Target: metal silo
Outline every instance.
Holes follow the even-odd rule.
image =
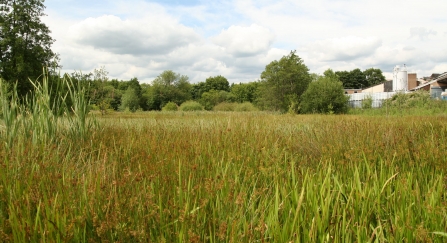
[[[408,89],[408,74],[405,64],[402,68],[398,65],[396,65],[394,69],[393,76],[393,91],[407,91]]]

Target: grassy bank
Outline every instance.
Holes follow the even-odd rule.
[[[447,231],[446,176],[447,116],[327,116],[282,115],[263,113],[187,112],[145,113],[110,115],[97,117],[99,126],[88,133],[87,139],[77,139],[60,130],[58,138],[36,147],[32,140],[16,139],[13,146],[0,146],[0,239],[6,242],[257,242],[431,242],[443,242]]]

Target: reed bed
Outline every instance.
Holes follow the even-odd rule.
[[[421,116],[299,115],[282,115],[259,112],[238,113],[228,112],[147,112],[131,114],[113,114],[95,117],[99,126],[91,128],[84,140],[65,135],[42,146],[34,146],[32,140],[15,139],[13,146],[0,146],[0,241],[7,242],[387,242],[445,242],[447,229],[447,179],[446,175],[447,115]]]

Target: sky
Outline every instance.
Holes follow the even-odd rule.
[[[149,83],[167,69],[189,77],[191,83],[201,82],[212,76],[223,75],[231,83],[258,81],[266,65],[287,55],[294,50],[311,72],[319,74],[330,68],[335,71],[375,68],[380,68],[388,79],[392,79],[392,71],[395,65],[406,65],[409,72],[416,72],[419,78],[436,73],[447,72],[447,1],[443,0],[236,0],[205,1],[200,0],[45,0],[46,16],[42,20],[52,31],[51,35],[55,40],[53,50],[61,56],[62,73],[82,72],[88,73],[103,66],[109,73],[109,77],[126,80],[137,77],[140,82]]]

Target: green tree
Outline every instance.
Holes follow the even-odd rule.
[[[53,72],[59,67],[58,60],[58,56],[51,49],[54,40],[50,35],[50,30],[40,19],[44,14],[44,0],[0,0],[0,77],[10,83],[15,83],[17,80],[17,86],[19,95],[23,95],[32,90],[32,86],[28,79],[35,80],[42,75],[43,68],[46,67]]]
[[[366,82],[368,87],[373,86],[378,84],[383,83],[387,80],[386,79],[381,70],[381,69],[370,68],[363,71],[363,73],[366,78]]]
[[[146,92],[145,96],[147,100],[147,105],[148,109],[155,110],[160,110],[163,106],[169,102],[173,102],[179,105],[186,101],[191,99],[191,89],[192,89],[188,76],[178,74],[170,70],[162,72],[153,82]]]
[[[192,98],[196,100],[202,99],[201,98],[203,93],[205,93],[211,91],[211,90],[222,91],[230,92],[231,89],[228,80],[224,77],[220,75],[219,76],[211,77],[207,78],[205,82],[200,82],[196,84],[192,85],[191,90]]]
[[[128,88],[122,96],[120,110],[124,111],[124,110],[128,109],[133,112],[134,112],[140,108],[139,104],[140,102],[140,100],[138,96],[137,91],[134,87],[130,86]]]
[[[343,84],[344,88],[359,89],[369,87],[368,82],[366,78],[366,75],[361,70],[357,68],[350,71],[339,71],[335,72],[339,79]]]
[[[290,107],[294,104],[298,103],[300,97],[307,88],[307,87],[311,81],[311,77],[309,74],[309,70],[300,57],[296,55],[296,51],[291,51],[289,55],[283,57],[278,61],[274,61],[267,65],[261,76],[261,83],[264,84],[260,86],[259,94],[260,96],[257,102],[263,109],[278,110],[284,112],[288,111]]]
[[[211,90],[224,91],[230,92],[230,86],[228,80],[224,77],[220,75],[219,76],[211,77],[207,78],[205,82],[205,90],[203,91],[207,92]]]
[[[350,72],[348,71],[336,71],[335,73],[340,81],[342,82],[344,88],[354,88],[354,84],[351,83],[350,76]]]
[[[206,86],[205,82],[198,82],[200,83],[192,84],[191,89],[191,91],[192,99],[197,100],[199,100],[201,97],[203,93],[207,92]]]
[[[353,87],[358,89],[367,88],[368,86],[368,85],[365,74],[359,69],[358,68],[350,71],[350,78],[351,82],[353,85]]]
[[[335,74],[332,70],[328,70],[325,75],[321,77],[316,81],[310,83],[308,89],[303,93],[300,105],[302,113],[346,113],[348,109],[348,102],[349,98],[344,93],[343,85]]]
[[[251,83],[247,83],[233,84],[231,87],[231,93],[233,96],[235,101],[239,103],[248,102],[249,102],[253,103],[256,99],[256,93],[259,83],[257,82],[249,82]]]

